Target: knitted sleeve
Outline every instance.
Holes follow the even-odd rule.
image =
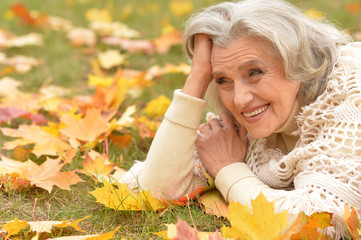
[[[176,199],[186,194],[191,192],[198,186],[206,186],[207,184],[204,178],[199,174],[195,174],[194,149],[194,145],[197,135],[196,130],[199,126],[206,103],[205,100],[192,97],[182,93],[180,90],[176,90],[174,94],[173,100],[165,115],[165,117],[160,126],[152,143],[145,162],[137,162],[120,180],[128,185],[134,191],[139,187],[145,190],[150,190],[153,197]]]
[[[305,107],[298,120],[300,128],[300,140],[295,149],[285,156],[279,150],[267,148],[267,140],[262,138],[258,141],[248,166],[258,179],[250,178],[251,172],[242,176],[230,173],[235,169],[222,169],[215,180],[226,199],[236,201],[245,202],[261,191],[271,200],[275,200],[278,211],[285,210],[292,214],[303,212],[309,215],[316,212],[329,212],[334,213],[333,222],[338,237],[344,230],[342,218],[344,211],[344,203],[361,210],[361,75],[361,43],[353,43],[341,48],[338,61],[331,73],[326,91],[313,103]],[[279,190],[291,186],[294,190],[289,191]],[[256,142],[252,139],[251,145]],[[244,193],[249,192],[248,196]]]

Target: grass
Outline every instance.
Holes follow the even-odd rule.
[[[178,29],[184,29],[184,23],[189,15],[182,17],[175,17],[169,9],[169,1],[163,0],[124,0],[120,1],[112,0],[103,1],[97,0],[57,0],[45,1],[41,0],[21,1],[8,0],[0,2],[0,27],[18,35],[33,32],[37,32],[43,35],[45,44],[40,47],[28,47],[3,50],[9,56],[19,54],[43,59],[45,63],[26,74],[13,74],[8,75],[24,83],[22,90],[36,92],[45,80],[51,80],[51,84],[58,85],[72,89],[74,94],[81,93],[86,89],[87,76],[91,71],[89,59],[94,56],[83,48],[75,48],[69,43],[65,33],[38,28],[21,24],[17,18],[9,17],[8,9],[14,4],[20,2],[30,9],[61,17],[69,20],[76,26],[88,27],[88,23],[85,17],[86,10],[90,8],[109,8],[114,21],[124,22],[130,27],[140,31],[143,38],[150,39],[160,36],[163,22],[169,22]],[[192,218],[199,231],[214,231],[224,224],[228,224],[227,220],[206,214],[196,203],[188,207],[171,207],[161,215],[153,212],[121,211],[115,211],[95,202],[94,198],[88,192],[94,189],[94,181],[82,175],[85,182],[73,186],[71,190],[67,191],[56,188],[50,193],[38,188],[15,192],[0,191],[0,225],[15,218],[28,221],[35,220],[75,220],[90,215],[88,219],[79,224],[89,233],[101,233],[113,230],[118,226],[122,226],[118,232],[115,239],[123,237],[127,239],[143,239],[156,238],[152,233],[166,229],[164,224],[175,223],[178,217],[193,225]],[[344,9],[346,5],[354,0],[306,0],[301,2],[291,1],[304,9],[314,8],[326,13],[329,19],[339,22],[339,26],[352,32],[360,31],[361,14],[352,14]],[[121,150],[111,146],[109,152],[110,158],[124,168],[128,170],[136,159],[144,160],[152,139],[141,139],[135,129],[132,133],[133,139],[129,147]],[[127,67],[140,70],[144,70],[156,64],[175,63],[188,61],[179,46],[173,46],[168,54],[155,54],[150,56],[139,53],[130,55]],[[144,104],[159,94],[164,94],[170,98],[174,89],[181,88],[186,76],[179,74],[165,76],[156,80],[152,89],[145,89],[141,96],[132,101]],[[194,0],[195,10],[221,1],[205,0]],[[104,50],[107,46],[99,44],[95,50]],[[119,161],[119,155],[124,155],[124,161]],[[0,143],[5,140],[4,136],[0,136]],[[126,9],[131,9],[130,13],[126,15]],[[17,126],[13,121],[10,126]],[[1,153],[8,154],[9,152],[1,151]],[[101,146],[97,149],[102,152]]]

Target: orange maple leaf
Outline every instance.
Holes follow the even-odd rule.
[[[360,239],[360,236],[358,230],[360,223],[358,219],[358,215],[354,207],[351,208],[351,212],[347,205],[345,205],[345,208],[344,219],[346,223],[347,228],[352,237],[352,239]]]
[[[88,152],[85,156],[85,159],[83,163],[83,167],[82,172],[83,172],[88,175],[109,175],[114,169],[116,165],[117,164],[111,163],[108,160],[108,156],[99,154],[95,152],[90,152],[90,155]]]
[[[81,182],[83,182],[77,174],[73,171],[69,171],[63,172],[61,170],[65,163],[59,163],[60,159],[54,160],[48,158],[44,163],[40,165],[40,166],[31,161],[25,162],[24,168],[22,172],[24,177],[30,181],[30,182],[38,187],[45,189],[50,193],[53,187],[53,186],[57,186],[62,189],[69,190],[71,185]]]
[[[35,17],[33,13],[32,15],[29,11],[23,4],[19,3],[17,4],[16,4],[11,7],[11,11],[18,17],[19,17],[22,22],[22,23],[30,25],[38,26],[42,26],[47,25],[47,15],[43,13],[39,14],[36,16]]]
[[[67,126],[65,128],[60,130],[61,133],[68,137],[81,140],[81,141],[90,142],[95,141],[100,135],[105,133],[108,129],[108,121],[114,116],[115,112],[111,113],[105,118],[103,118],[99,109],[88,109],[84,118],[79,120],[73,116],[68,114],[61,117],[61,121]]]
[[[328,236],[319,231],[319,229],[323,229],[330,226],[330,222],[332,217],[332,213],[321,212],[323,213],[315,213],[309,216],[305,215],[304,213],[300,213],[297,218],[292,225],[282,237],[282,239],[289,239],[293,240],[304,239],[319,239],[321,240],[326,239],[330,239]]]
[[[47,155],[55,155],[64,153],[69,147],[69,145],[60,139],[41,129],[41,127],[33,124],[34,125],[20,125],[18,129],[4,128],[0,128],[3,134],[7,136],[20,138],[9,142],[4,142],[3,150],[4,149],[10,150],[20,146],[31,144],[35,144],[35,145],[32,151],[36,156]]]

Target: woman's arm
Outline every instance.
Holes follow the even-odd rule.
[[[168,110],[162,123],[155,136],[145,162],[145,166],[139,179],[140,186],[146,190],[150,190],[153,196],[167,198],[176,199],[185,194],[193,191],[196,187],[205,183],[198,178],[194,176],[194,163],[193,159],[194,143],[197,137],[196,130],[199,126],[206,102],[203,98],[210,82],[212,79],[212,71],[210,63],[211,45],[211,41],[208,35],[199,34],[195,36],[195,45],[191,71],[181,92],[176,91],[171,105]]]

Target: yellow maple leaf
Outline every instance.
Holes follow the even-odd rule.
[[[60,228],[71,227],[78,231],[82,232],[86,232],[83,230],[81,230],[80,226],[77,224],[80,222],[90,217],[91,216],[86,216],[86,217],[72,221],[71,222],[65,221],[59,224],[55,224],[52,226]]]
[[[148,103],[146,107],[143,109],[143,113],[147,114],[149,117],[153,117],[158,118],[163,116],[167,110],[171,102],[171,100],[165,96],[164,95],[160,95],[160,96],[155,99],[154,99]]]
[[[151,210],[156,211],[165,207],[163,202],[151,196],[150,191],[142,191],[137,194],[130,191],[130,190],[126,184],[122,184],[116,181],[113,183],[117,186],[115,187],[104,178],[103,177],[103,182],[104,186],[100,188],[97,188],[89,193],[96,198],[96,201],[110,208],[117,210],[131,210],[135,211],[144,210]]]
[[[86,19],[91,22],[111,22],[112,20],[109,10],[105,8],[103,9],[91,8],[86,11]]]
[[[7,233],[5,240],[9,238],[9,236],[18,234],[20,231],[29,225],[26,221],[23,221],[19,220],[15,217],[14,221],[9,222],[1,226]]]
[[[87,238],[87,240],[107,240],[112,239],[116,231],[117,231],[121,228],[120,227],[119,225],[116,229],[110,232],[97,236]]]
[[[121,65],[124,61],[125,59],[124,55],[121,55],[118,50],[114,50],[110,49],[106,51],[98,54],[98,59],[100,63],[101,67],[106,68],[104,69],[109,69],[115,66]]]
[[[253,214],[248,206],[237,203],[231,201],[229,205],[229,213],[227,217],[230,221],[232,227],[222,227],[222,236],[237,239],[251,239],[255,240],[270,239],[281,239],[281,232],[288,226],[287,217],[288,215],[286,211],[276,214],[274,212],[274,203],[267,200],[265,196],[261,193],[256,199],[251,201],[252,205]]]
[[[99,87],[97,86],[107,87],[111,86],[114,82],[115,81],[114,77],[108,77],[100,76],[89,74],[88,77],[88,85],[90,86]]]
[[[169,6],[172,12],[175,16],[181,17],[186,15],[190,13],[194,10],[194,6],[192,2],[188,0],[174,0],[169,3]]]

